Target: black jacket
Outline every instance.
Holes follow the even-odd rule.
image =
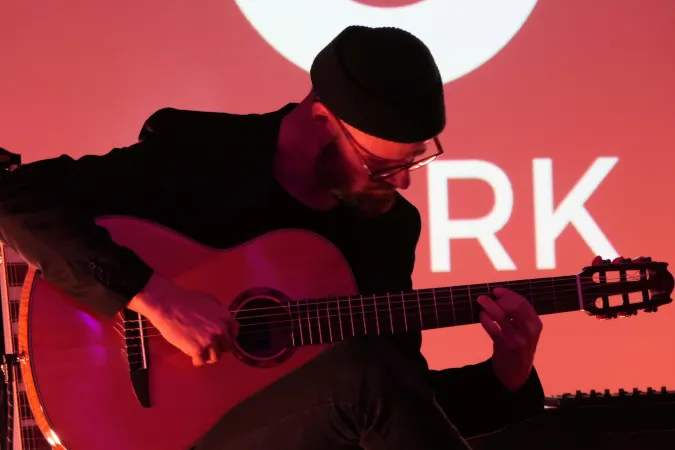
[[[111,215],[129,215],[160,223],[213,247],[228,247],[264,231],[259,225],[275,218],[274,227],[309,226],[333,240],[344,252],[354,271],[361,292],[410,290],[415,250],[421,229],[419,211],[400,196],[393,211],[378,220],[362,221],[342,215],[329,220],[320,220],[301,210],[263,216],[249,205],[269,201],[268,208],[274,208],[267,191],[280,120],[295,105],[288,105],[279,111],[261,115],[243,115],[163,109],[152,115],[144,124],[137,143],[99,156],[89,155],[76,160],[67,156],[27,164],[0,181],[0,237],[37,268],[45,279],[58,286],[86,307],[109,317],[117,313],[147,282],[154,271],[132,251],[113,242],[106,229],[95,224],[95,217]],[[509,393],[496,378],[489,360],[476,365],[428,372],[439,402],[451,420],[465,436],[483,433],[535,414],[543,409],[543,391],[535,370],[526,386],[516,394]],[[235,231],[222,232],[225,224],[235,227],[243,217],[250,218]],[[422,337],[412,336],[413,345],[418,353]],[[352,234],[340,231],[351,226]]]

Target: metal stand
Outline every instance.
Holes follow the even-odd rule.
[[[0,403],[5,414],[0,415],[0,449],[5,450],[12,450],[14,441],[15,397],[16,376],[18,368],[19,358],[15,353],[11,340],[0,339],[0,349],[2,353],[2,362],[0,366],[4,376],[4,385],[0,392],[3,398],[0,398]],[[21,165],[21,155],[14,154],[0,147],[0,179],[4,178],[8,173],[13,171]],[[2,317],[0,324],[1,329],[5,323],[10,323],[9,317]],[[4,251],[0,251],[0,263],[5,267],[6,261],[4,261]],[[8,314],[8,308],[4,307],[0,310],[3,316]],[[4,250],[4,243],[0,242],[1,250]],[[4,298],[0,301],[7,302],[8,298]],[[3,293],[6,294],[6,289],[2,289]],[[4,335],[6,330],[2,330]]]

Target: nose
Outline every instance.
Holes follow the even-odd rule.
[[[407,189],[410,184],[410,175],[408,170],[404,170],[390,177],[386,181],[393,186],[398,189]]]

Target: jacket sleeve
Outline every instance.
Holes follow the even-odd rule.
[[[516,393],[509,392],[494,374],[491,358],[478,364],[442,370],[428,370],[429,380],[437,401],[448,417],[464,437],[470,437],[497,430],[507,425],[527,419],[543,411],[544,407],[544,393],[537,372],[534,368],[526,384]],[[421,229],[421,219],[418,211],[413,208],[401,222],[407,228],[399,236],[391,237],[390,242],[399,242],[397,254],[388,256],[392,261],[396,261],[395,280],[391,281],[396,288],[405,290],[412,289],[412,276],[415,258],[415,252]],[[419,338],[417,349],[422,342]]]
[[[105,228],[95,225],[95,213],[100,212],[113,214],[122,210],[125,202],[133,200],[134,204],[149,203],[170,195],[188,195],[189,182],[177,183],[179,169],[190,172],[190,163],[201,156],[192,154],[188,157],[181,153],[183,138],[171,123],[179,112],[171,109],[157,111],[146,121],[138,143],[126,148],[117,148],[102,156],[85,156],[77,160],[64,156],[24,165],[0,181],[0,238],[16,251],[30,264],[40,270],[43,277],[84,305],[110,318],[129,302],[145,285],[153,273],[152,269],[131,250],[115,243]],[[166,129],[164,133],[157,132],[157,127]]]
[[[429,371],[430,382],[435,392],[437,401],[449,419],[458,429],[461,434],[466,438],[495,431],[508,425],[522,421],[535,416],[544,411],[544,393],[536,369],[533,369],[526,384],[517,392],[511,392],[504,387],[494,373],[491,358],[478,364],[455,368]]]

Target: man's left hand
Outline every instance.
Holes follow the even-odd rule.
[[[476,301],[485,309],[479,313],[479,318],[484,328],[493,340],[493,351],[492,362],[495,374],[505,387],[512,392],[518,391],[527,381],[531,373],[536,349],[543,326],[542,322],[531,304],[522,296],[506,288],[495,288],[492,293],[495,300],[487,296],[480,296]]]

